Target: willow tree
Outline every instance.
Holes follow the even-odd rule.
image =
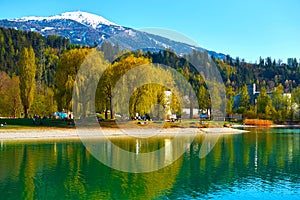
[[[114,113],[113,108],[112,102],[114,86],[118,81],[125,81],[122,77],[125,73],[134,68],[142,65],[151,63],[150,59],[140,56],[138,57],[133,54],[130,54],[127,56],[122,57],[119,61],[115,62],[108,67],[103,74],[99,82],[97,89],[96,95],[97,100],[96,101],[97,105],[96,106],[98,110],[105,110],[105,117],[107,120],[108,116],[108,110],[110,110],[110,118],[112,119],[114,118],[113,113]],[[133,78],[132,80],[136,79],[138,77],[131,77]],[[121,98],[124,95],[120,95]],[[122,101],[122,99],[119,100]]]
[[[78,117],[85,118],[87,114],[91,114],[94,110],[96,102],[95,95],[95,89],[97,88],[98,82],[102,74],[105,69],[109,64],[104,58],[104,53],[97,50],[92,50],[83,62],[75,80],[73,94],[73,108],[77,116]]]
[[[171,89],[175,85],[171,72],[158,65],[151,64],[151,60],[143,55],[128,54],[109,66],[103,74],[99,82],[97,90],[97,99],[98,104],[97,109],[106,111],[105,116],[106,120],[108,116],[107,110],[110,110],[110,117],[113,118],[115,112],[133,117],[138,112],[140,115],[149,114],[154,107],[165,107],[165,91]],[[171,105],[171,110],[178,110],[176,100]],[[163,110],[158,109],[158,113]]]
[[[72,98],[74,82],[76,78],[78,70],[80,69],[80,67],[89,53],[91,52],[91,49],[86,48],[82,48],[80,49],[73,49],[61,55],[60,59],[58,63],[55,80],[55,84],[57,87],[55,97],[57,104],[59,110],[68,109],[66,110],[71,110],[72,108]]]
[[[20,65],[20,85],[19,83],[20,89],[20,94],[23,107],[24,111],[25,118],[28,118],[30,107],[33,101],[34,96],[35,82],[35,75],[36,71],[35,56],[34,51],[32,47],[28,48],[24,48],[22,52],[21,53],[19,67]]]
[[[159,66],[146,65],[141,67],[136,74],[136,78],[141,80],[140,82],[148,83],[137,87],[134,86],[136,85],[131,83],[138,83],[139,81],[131,80],[127,80],[127,88],[135,88],[134,91],[131,96],[129,103],[129,111],[132,117],[134,113],[138,113],[141,115],[150,115],[160,120],[160,119],[164,118],[168,111],[173,111],[177,113],[179,112],[178,106],[177,91],[173,91],[172,89],[175,83],[170,72],[166,70]],[[168,97],[165,92],[169,90],[172,96]]]

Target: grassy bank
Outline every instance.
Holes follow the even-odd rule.
[[[154,121],[149,121],[145,123],[142,121],[124,121],[124,122],[112,120],[105,120],[100,122],[100,126],[103,128],[134,128],[138,127],[151,128],[149,127],[156,128],[196,128],[219,127],[223,127],[224,122],[207,121],[200,123],[200,121],[196,119],[191,120],[189,119],[187,120],[183,120],[180,122],[176,122]],[[34,121],[31,119],[19,118],[15,119],[7,118],[0,118],[0,124],[4,124],[6,121],[6,129],[13,129],[47,127],[52,128],[50,127],[57,128],[74,128],[75,126],[73,121],[68,121],[53,119],[38,119]],[[95,125],[95,118],[85,118],[85,124],[88,128],[89,126],[94,127]],[[3,126],[0,130],[5,128]]]
[[[4,124],[5,123],[7,124],[5,128],[23,128],[42,127],[49,127],[66,128],[70,128],[74,127],[74,125],[70,125],[70,121],[66,121],[53,119],[40,119],[42,120],[37,119],[34,123],[33,119],[18,118],[14,119],[10,118],[1,118],[0,120],[0,124]]]

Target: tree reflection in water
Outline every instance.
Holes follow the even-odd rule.
[[[73,199],[147,199],[167,197],[171,199],[176,198],[207,198],[226,197],[226,195],[244,198],[248,196],[268,197],[267,194],[271,194],[275,197],[299,197],[300,192],[300,135],[298,130],[276,129],[254,130],[249,133],[234,135],[227,135],[220,138],[210,153],[205,157],[200,159],[199,154],[205,136],[196,137],[192,144],[187,146],[187,152],[171,165],[155,172],[138,174],[122,172],[112,169],[102,164],[89,153],[80,141],[33,141],[13,142],[1,141],[0,163],[0,186],[2,199],[52,199],[56,198]],[[113,143],[126,150],[134,152],[137,160],[140,154],[158,149],[162,147],[167,147],[160,157],[166,161],[171,160],[176,147],[172,143],[172,139],[168,138],[134,139],[114,139]],[[114,152],[107,144],[106,149],[98,149],[109,156],[118,156],[118,152]],[[143,165],[155,165],[156,160],[149,160]],[[120,158],[121,163],[128,158]]]

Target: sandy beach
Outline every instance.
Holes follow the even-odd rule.
[[[238,134],[243,133],[248,131],[230,128],[200,128],[202,129],[194,128],[185,128],[153,129],[111,129],[107,128],[103,129],[74,129],[52,128],[39,128],[17,129],[6,129],[2,128],[0,131],[0,140],[33,140],[56,139],[75,139],[88,138],[121,137],[136,137],[140,138],[159,137],[168,137],[178,135],[211,134]]]
[[[243,130],[232,128],[202,128],[199,130],[205,133],[206,133],[210,134],[208,133],[223,134],[239,134],[247,132],[248,132],[250,131]]]

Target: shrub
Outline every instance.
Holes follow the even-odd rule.
[[[249,125],[264,126],[269,126],[273,124],[274,123],[270,120],[254,119],[245,119],[244,122],[245,125]]]

